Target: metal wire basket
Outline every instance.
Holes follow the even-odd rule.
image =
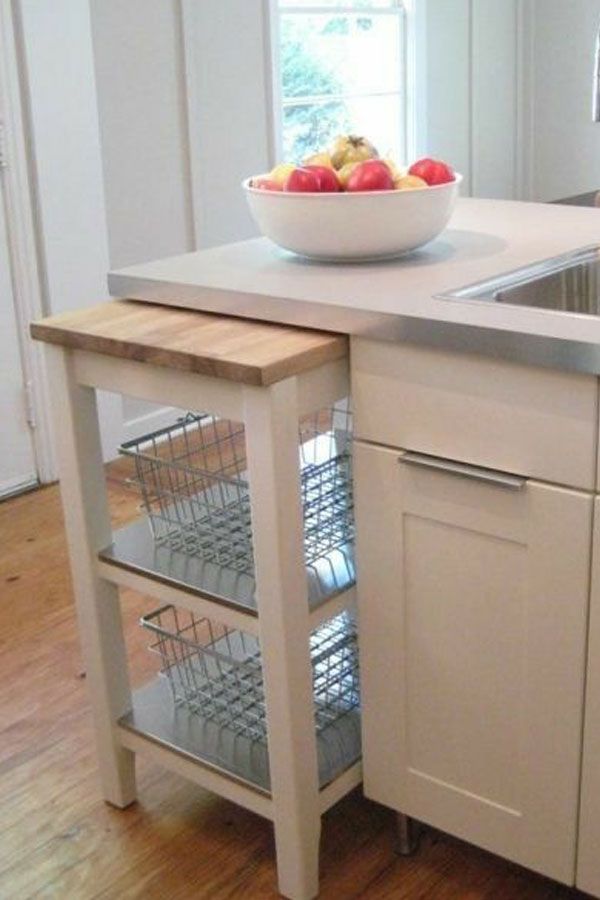
[[[170,426],[123,444],[119,451],[135,460],[135,475],[129,480],[139,488],[155,540],[158,544],[249,575],[254,575],[249,492],[246,471],[244,428],[242,424],[202,414],[188,414]],[[317,413],[300,423],[299,442],[306,562],[309,566],[335,550],[343,551],[352,543],[354,535],[351,463],[351,416],[346,402],[343,407]]]
[[[260,648],[258,638],[170,605],[161,608],[143,618],[140,622],[156,636],[149,649],[160,657],[162,674],[168,679],[175,702],[231,731],[255,741],[266,742],[267,729]],[[318,628],[311,636],[310,645],[312,663],[316,729],[319,733],[359,706],[359,681],[356,627],[350,613],[345,611]]]

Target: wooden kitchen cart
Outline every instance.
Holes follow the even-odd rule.
[[[32,336],[46,342],[63,502],[83,651],[93,711],[99,764],[105,800],[121,808],[135,800],[134,756],[138,752],[274,822],[280,892],[293,900],[308,900],[318,894],[318,854],[321,814],[361,781],[359,714],[344,716],[345,725],[336,731],[335,753],[327,752],[328,731],[316,732],[310,635],[354,604],[353,570],[340,574],[331,567],[317,586],[305,563],[298,424],[304,415],[332,405],[348,396],[348,345],[345,337],[125,301],[112,301],[92,308],[47,319],[32,326]],[[146,521],[112,535],[102,462],[95,390],[107,390],[243,423],[253,542],[255,592],[226,580],[209,581],[201,565],[179,559],[178,568],[156,550]],[[269,747],[245,753],[243,737],[228,748],[210,746],[200,718],[174,705],[162,678],[131,694],[119,602],[120,585],[153,597],[161,604],[192,612],[259,639]]]

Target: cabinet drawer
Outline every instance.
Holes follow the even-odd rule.
[[[355,433],[358,438],[395,447],[401,447],[592,491],[596,483],[596,454],[598,419],[598,388],[595,376],[553,371],[485,357],[456,354],[434,349],[356,339],[352,343],[352,389],[355,414]]]

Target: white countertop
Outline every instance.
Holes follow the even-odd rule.
[[[437,240],[411,255],[392,261],[349,264],[326,264],[302,259],[277,248],[267,239],[261,238],[130,267],[108,276],[111,294],[223,313],[370,336],[386,340],[421,339],[470,345],[470,349],[479,349],[504,355],[523,355],[523,338],[532,338],[532,362],[550,363],[542,358],[550,345],[567,355],[555,365],[590,370],[590,366],[573,363],[574,343],[599,356],[592,369],[600,371],[600,317],[484,302],[435,299],[434,295],[471,284],[556,255],[600,242],[600,210],[575,207],[476,199],[460,199],[448,229]],[[502,333],[506,336],[493,351],[490,341]],[[550,339],[545,345],[534,339]],[[542,357],[536,360],[536,345]]]

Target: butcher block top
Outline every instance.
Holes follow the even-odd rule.
[[[346,356],[348,352],[348,338],[342,335],[199,312],[125,300],[112,300],[82,310],[60,314],[31,324],[32,338],[64,346],[165,367],[179,369],[247,384],[265,386]]]

